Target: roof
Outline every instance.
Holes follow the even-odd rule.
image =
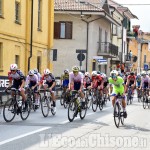
[[[61,10],[68,11],[96,11],[94,12],[105,11],[102,8],[103,4],[104,6],[105,0],[55,0],[54,5],[54,10],[57,11],[63,11]]]
[[[131,12],[128,8],[129,7],[125,7],[118,3],[112,0],[108,0],[109,5],[113,7],[118,11],[119,11],[120,14],[124,15],[128,18],[130,19],[134,19],[134,18],[138,19],[138,17]]]

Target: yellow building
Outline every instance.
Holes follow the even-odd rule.
[[[142,71],[144,68],[144,64],[148,64],[149,66],[149,70],[150,68],[150,50],[148,48],[148,41],[150,41],[150,34],[144,33],[143,37],[142,36],[138,36],[138,38],[143,38],[142,42],[143,40],[143,44],[141,44],[141,48],[140,59],[140,67]],[[138,56],[138,44],[137,40],[133,39],[129,42],[129,50],[133,51],[132,52],[132,55],[135,56],[139,57]],[[137,71],[138,63],[138,58],[136,62],[133,62],[132,60],[133,65],[132,70]]]
[[[54,13],[54,1],[52,0],[0,0],[0,75],[7,75],[9,68],[11,63],[17,63],[20,70],[22,70],[24,74],[27,74],[28,69],[38,68],[42,73],[44,68],[50,68],[50,51],[53,45],[53,35]],[[31,23],[32,5],[33,3],[33,30],[32,55],[31,59],[29,59],[30,55],[31,27]],[[28,59],[30,60],[30,66],[28,66]]]

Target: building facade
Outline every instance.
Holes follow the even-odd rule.
[[[44,68],[51,68],[50,55],[50,51],[53,45],[53,35],[54,13],[54,0],[38,0],[34,1],[30,0],[0,0],[0,75],[7,75],[8,69],[9,71],[10,64],[14,63],[18,64],[19,69],[23,71],[24,74],[27,74],[28,69],[39,68],[37,69],[42,73]],[[31,49],[31,38],[32,40],[32,52]],[[31,24],[32,20],[33,22],[33,27]],[[32,13],[33,15],[33,20],[32,18]],[[33,5],[33,10],[32,8]]]

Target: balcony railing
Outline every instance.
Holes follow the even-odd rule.
[[[98,55],[100,56],[104,56],[109,58],[113,57],[117,57],[118,55],[118,46],[115,45],[108,42],[101,42],[98,50]]]

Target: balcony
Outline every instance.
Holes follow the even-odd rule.
[[[98,56],[102,56],[106,58],[116,58],[118,55],[118,46],[112,44],[108,42],[101,42],[99,46],[98,53],[97,54]]]

